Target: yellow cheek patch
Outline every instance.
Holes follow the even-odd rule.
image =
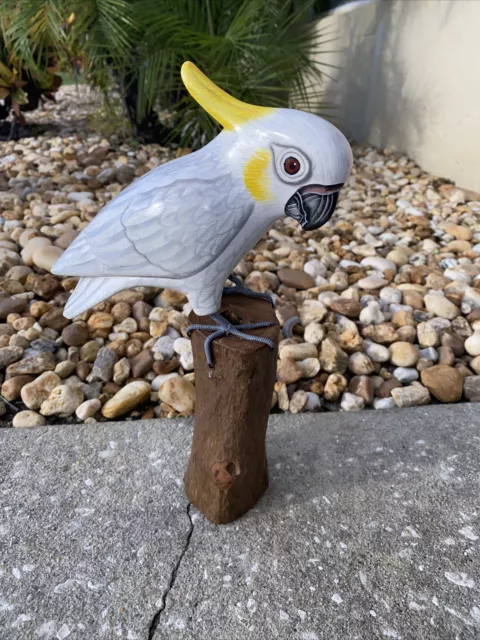
[[[267,149],[258,149],[244,167],[244,171],[243,175],[245,184],[252,197],[257,201],[265,201],[270,199],[271,195],[269,185],[270,182],[268,174],[268,169],[271,159],[271,152]]]

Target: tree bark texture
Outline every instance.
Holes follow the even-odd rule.
[[[273,350],[265,345],[228,336],[213,342],[214,367],[208,367],[204,351],[204,344],[209,331],[193,331],[192,342],[195,365],[196,409],[191,453],[185,476],[185,488],[188,499],[211,521],[218,524],[228,523],[240,517],[255,505],[268,486],[268,474],[265,443],[267,426],[276,374],[277,347]],[[233,294],[223,297],[221,312],[233,323],[277,322],[273,307],[266,301]],[[279,324],[271,327],[254,330],[248,333],[268,338],[278,344]],[[189,317],[190,323],[216,324],[211,318],[198,316],[192,312]]]

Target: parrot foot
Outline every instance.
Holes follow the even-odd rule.
[[[267,338],[248,334],[243,331],[264,328],[277,324],[274,322],[263,322],[235,325],[230,322],[219,313],[215,313],[210,316],[218,325],[209,325],[193,324],[188,326],[186,330],[188,337],[194,330],[203,330],[214,332],[206,338],[204,348],[207,361],[209,367],[213,367],[214,362],[211,344],[215,339],[230,335],[253,342],[258,342],[267,345],[273,350],[275,346],[273,341]]]
[[[233,274],[227,278],[236,286],[224,287],[223,291],[223,295],[236,294],[244,295],[250,297],[254,298],[263,299],[269,302],[274,308],[274,298],[270,294],[266,293],[255,292],[250,289],[244,285],[238,277]]]

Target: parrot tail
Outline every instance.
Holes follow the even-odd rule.
[[[118,292],[123,290],[132,286],[126,279],[122,278],[83,277],[79,281],[74,291],[70,297],[64,309],[64,316],[70,319],[75,317]]]

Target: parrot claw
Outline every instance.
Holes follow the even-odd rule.
[[[189,337],[194,330],[204,330],[213,332],[205,339],[204,349],[208,366],[213,368],[214,362],[212,348],[212,342],[216,339],[230,335],[253,342],[258,342],[266,345],[274,350],[275,344],[272,340],[259,336],[255,336],[243,332],[246,330],[258,329],[276,325],[276,322],[263,322],[234,325],[220,314],[216,313],[209,316],[217,322],[217,325],[208,325],[194,324],[190,325],[185,329]]]
[[[293,327],[297,324],[301,324],[300,318],[298,316],[294,316],[286,320],[282,329],[282,332],[285,338],[293,338]]]
[[[247,287],[241,282],[240,278],[232,274],[228,279],[236,286],[224,287],[223,291],[223,295],[238,294],[243,295],[254,298],[261,299],[268,301],[275,308],[274,297],[267,293],[262,293],[253,291]]]

